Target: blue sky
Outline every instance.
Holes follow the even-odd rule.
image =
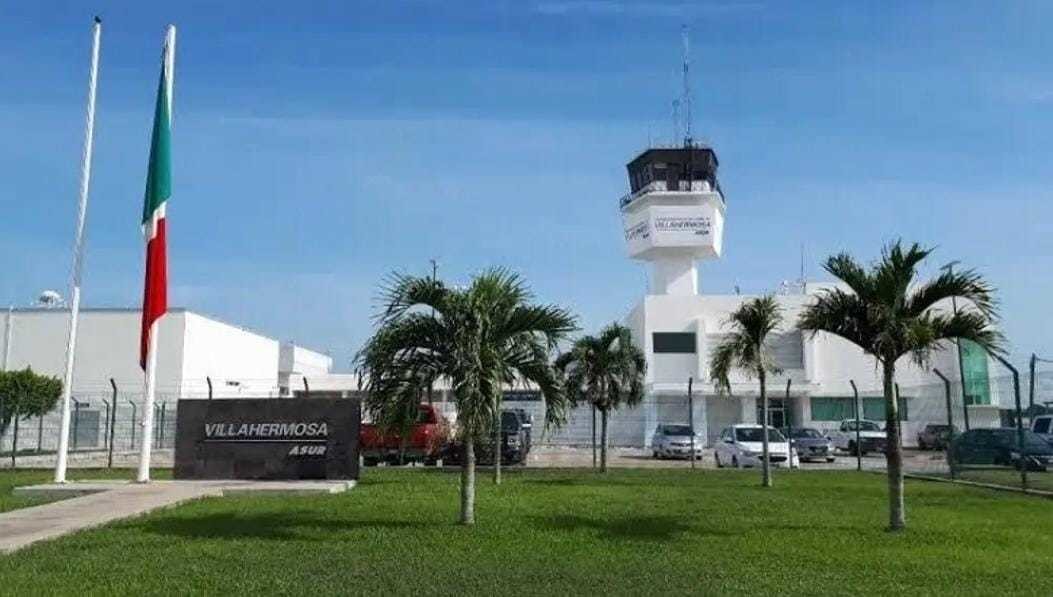
[[[724,259],[699,267],[703,292],[765,292],[796,276],[802,242],[810,279],[825,280],[818,260],[841,249],[871,260],[883,244],[898,237],[939,247],[926,272],[954,258],[981,269],[998,287],[1015,361],[1034,351],[1053,357],[1052,279],[1053,47],[1045,27],[1053,18],[1053,6],[1044,3],[898,2],[853,3],[740,1],[647,3],[591,0],[542,0],[535,2],[347,2],[169,3],[19,3],[6,7],[0,26],[0,304],[26,305],[43,288],[66,290],[82,137],[91,9],[105,18],[84,295],[88,306],[137,306],[140,300],[143,248],[138,226],[160,45],[166,22],[179,26],[174,119],[174,197],[169,207],[171,302],[332,353],[341,368],[369,333],[377,284],[392,269],[426,274],[434,257],[442,276],[462,280],[485,265],[505,265],[523,273],[542,300],[562,302],[579,313],[587,330],[623,316],[645,290],[646,271],[625,258],[616,200],[626,189],[624,164],[649,141],[671,137],[670,104],[678,89],[679,26],[691,26],[696,130],[718,150],[728,209]]]

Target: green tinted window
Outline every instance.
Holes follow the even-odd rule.
[[[841,397],[813,397],[810,399],[811,407],[811,419],[814,421],[840,421],[844,419],[853,418],[852,409],[852,399]]]

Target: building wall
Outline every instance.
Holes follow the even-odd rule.
[[[277,396],[278,342],[255,333],[184,310],[171,310],[161,321],[158,349],[157,390],[159,400],[172,400],[182,396],[207,396],[207,377],[213,378],[214,396]],[[136,309],[85,309],[80,312],[73,386],[74,397],[108,396],[111,390],[110,379],[114,379],[121,393],[131,395],[142,394],[144,375],[139,363],[139,339],[142,313]],[[69,319],[69,310],[22,309],[12,312],[10,350],[5,345],[8,313],[0,313],[0,356],[8,354],[8,369],[33,368],[36,372],[63,378]]]
[[[279,343],[275,340],[232,325],[188,312],[184,314],[186,322],[184,336],[183,366],[181,374],[183,396],[207,395],[207,378],[211,378],[213,386],[213,397],[269,397],[278,395],[278,381]]]
[[[643,298],[625,320],[647,356],[649,370],[646,379],[649,395],[655,397],[686,393],[688,377],[694,378],[695,393],[713,397],[702,402],[708,418],[704,427],[700,420],[697,426],[712,435],[714,424],[749,423],[757,420],[755,399],[759,392],[758,382],[744,371],[734,370],[731,375],[732,397],[717,396],[708,372],[711,353],[727,331],[727,321],[729,314],[745,301],[757,297],[734,295],[702,295],[690,296],[650,295]],[[782,398],[787,380],[791,381],[791,400],[787,407],[795,424],[827,429],[838,425],[833,421],[812,420],[811,397],[851,397],[853,380],[864,398],[882,396],[881,373],[874,359],[846,340],[829,334],[797,335],[792,332],[801,312],[814,298],[815,288],[809,288],[813,294],[777,295],[776,299],[783,309],[784,324],[777,332],[779,342],[800,342],[800,347],[785,345],[774,351],[793,364],[768,380],[769,397]],[[943,385],[930,369],[935,366],[953,379],[958,376],[957,354],[953,344],[947,343],[943,350],[934,352],[926,367],[920,367],[906,356],[897,363],[897,380],[907,401],[909,418],[904,425],[904,443],[913,444],[916,432],[928,422],[946,422]],[[654,332],[692,332],[696,334],[696,353],[654,353],[653,338]],[[992,406],[969,406],[971,426],[995,426],[999,425],[998,404],[1004,406],[1009,392],[1003,387],[991,387]],[[656,411],[642,416],[647,423],[645,444],[649,444],[653,423],[666,422]],[[724,400],[734,400],[736,405],[726,404]],[[940,305],[949,311],[950,305]]]
[[[92,309],[80,311],[73,385],[74,393],[109,392],[111,377],[122,388],[143,388],[144,376],[139,364],[140,311],[136,310],[110,309]],[[8,370],[32,367],[35,372],[63,378],[69,323],[69,310],[24,309],[11,313],[11,347],[0,347],[0,355],[8,354]],[[182,375],[185,311],[176,311],[168,314],[161,322],[159,342],[157,377],[158,387],[177,389]],[[8,316],[5,312],[0,317],[6,327]],[[6,334],[0,334],[0,344],[5,342]]]

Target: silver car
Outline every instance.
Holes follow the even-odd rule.
[[[815,461],[824,460],[828,462],[835,462],[834,445],[830,439],[814,428],[800,427],[795,427],[784,431],[784,434],[788,435],[800,461]]]
[[[677,458],[690,459],[692,450],[692,430],[690,426],[685,424],[663,424],[656,428],[652,441],[652,454],[654,458]],[[702,459],[704,443],[703,438],[696,434],[694,440],[694,457],[698,460]]]

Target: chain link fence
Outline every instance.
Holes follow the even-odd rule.
[[[934,370],[931,383],[896,386],[900,400],[905,472],[990,485],[1053,492],[1053,450],[1048,440],[1053,438],[1053,371],[1039,371],[1032,377],[1026,370],[1016,381],[1011,374],[991,376],[982,392],[971,386],[964,391],[959,381]],[[209,379],[176,387],[160,387],[156,394],[153,437],[142,438],[143,397],[141,388],[98,384],[74,393],[69,434],[71,462],[93,466],[124,465],[133,462],[144,439],[160,452],[158,462],[165,463],[175,442],[177,401],[182,398],[270,397],[284,400],[306,395],[357,396],[357,390],[316,392],[298,391],[284,399],[271,380],[233,385]],[[730,396],[715,395],[711,385],[696,382],[690,395],[685,391],[652,392],[641,404],[608,413],[608,441],[614,466],[677,466],[676,462],[656,462],[655,433],[664,426],[694,425],[696,441],[706,449],[699,466],[713,467],[714,451],[723,430],[736,424],[754,424],[762,419],[756,394],[736,391]],[[887,463],[881,449],[857,449],[853,421],[857,418],[884,426],[884,397],[879,390],[865,389],[856,395],[819,396],[796,387],[770,384],[769,424],[783,431],[810,429],[830,440],[830,457],[802,463],[800,468],[884,470]],[[532,422],[532,453],[527,466],[591,466],[593,447],[601,436],[602,416],[586,404],[571,410],[563,427],[545,428],[545,405],[536,391],[518,390],[506,392],[502,408],[521,410]],[[0,433],[0,467],[52,467],[60,433],[60,414],[57,409],[41,417],[17,418]],[[449,390],[435,388],[431,401],[455,426],[457,413]]]

